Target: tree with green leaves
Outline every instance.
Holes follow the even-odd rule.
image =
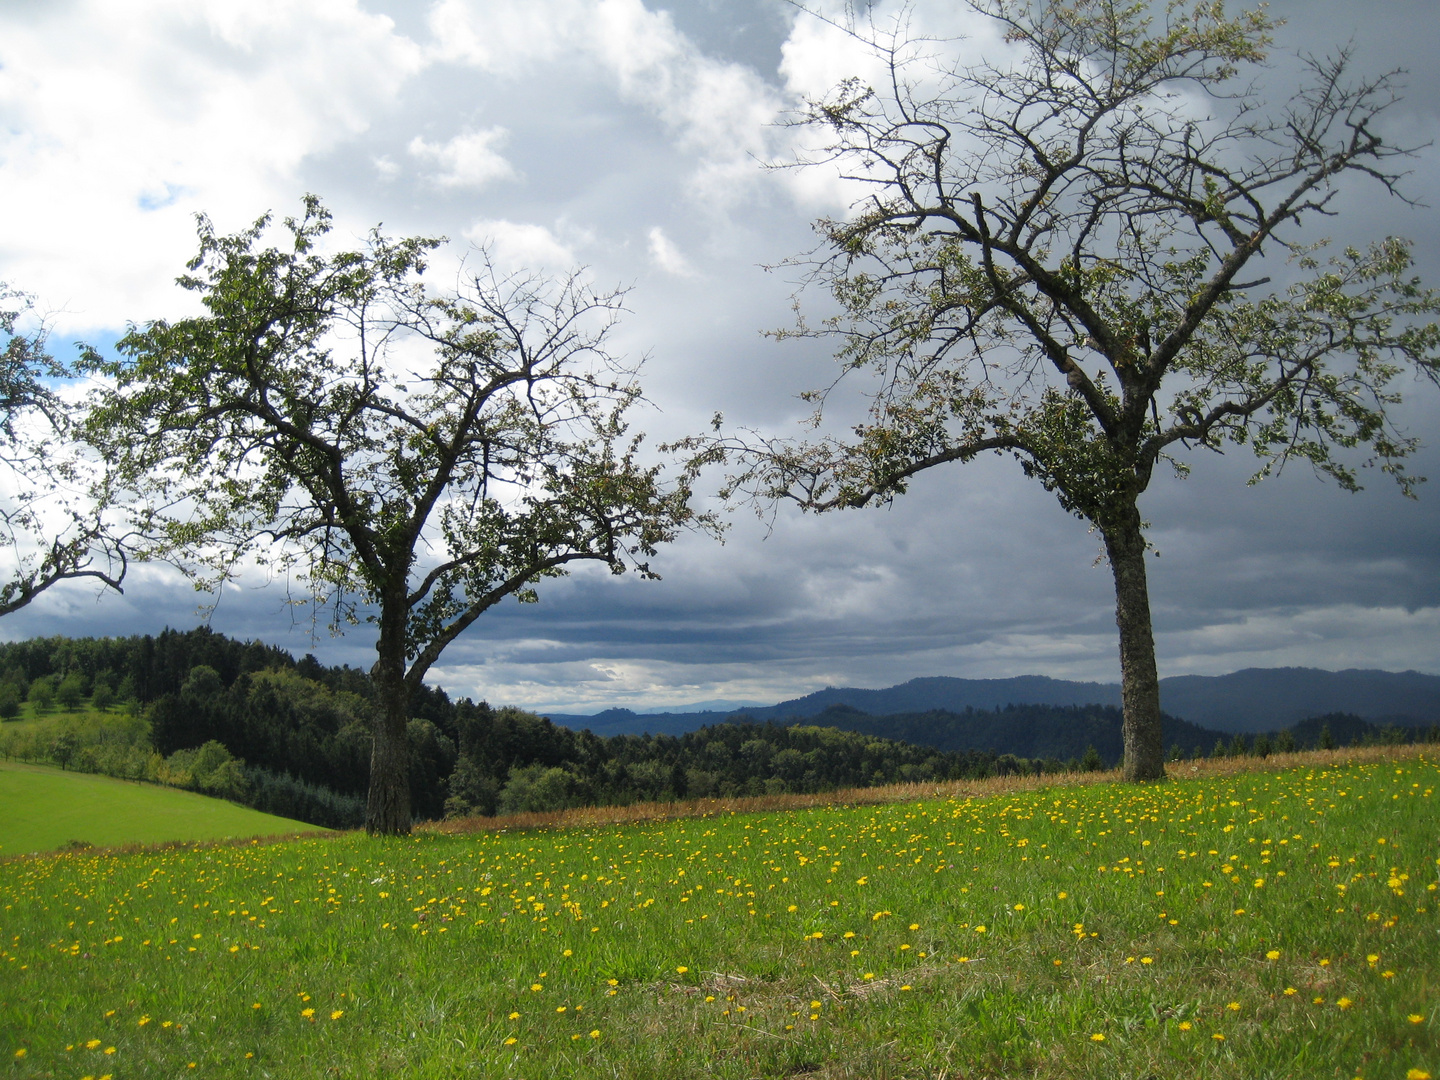
[[[33,298],[0,282],[0,447],[0,466],[8,493],[0,502],[0,544],[11,564],[0,572],[0,616],[12,614],[60,582],[88,579],[121,593],[127,564],[124,543],[107,526],[104,470],[72,452],[77,448],[69,439],[73,423],[70,407],[54,385],[74,374],[48,351],[48,328],[36,319]]]
[[[1159,5],[1123,0],[966,0],[971,9],[999,26],[1007,46],[976,67],[947,58],[945,43],[854,25],[842,27],[881,56],[888,78],[874,87],[854,78],[801,108],[793,121],[821,148],[794,166],[836,168],[864,192],[846,217],[818,221],[821,247],[793,261],[834,302],[834,315],[778,334],[837,339],[842,375],[874,377],[869,416],[851,434],[794,441],[742,435],[695,442],[698,463],[728,461],[728,494],[822,511],[890,502],[924,471],[991,453],[1009,456],[1100,535],[1114,577],[1124,706],[1125,776],[1136,781],[1163,777],[1159,684],[1150,613],[1141,497],[1162,465],[1184,475],[1199,452],[1246,445],[1260,458],[1256,480],[1298,460],[1353,492],[1361,465],[1378,465],[1410,496],[1418,481],[1404,466],[1417,443],[1393,423],[1402,373],[1436,380],[1439,301],[1414,278],[1408,243],[1388,237],[1362,249],[1330,250],[1313,230],[1338,212],[1337,191],[1352,177],[1396,197],[1406,148],[1386,141],[1380,122],[1397,98],[1395,75],[1355,80],[1346,54],[1308,61],[1306,81],[1282,104],[1252,81],[1277,25],[1261,10],[1231,16],[1214,0]],[[828,390],[809,394],[821,424]]]
[[[625,414],[641,395],[635,372],[606,349],[624,294],[596,292],[575,275],[555,284],[532,275],[500,276],[487,260],[452,292],[431,291],[420,279],[436,238],[389,239],[375,229],[360,249],[322,254],[332,219],[312,195],[299,219],[285,219],[283,246],[265,246],[269,215],[237,235],[218,235],[208,219],[199,218],[200,249],[179,284],[200,296],[204,315],[132,329],[119,343],[115,361],[92,354],[89,362],[111,385],[95,398],[85,431],[115,465],[150,557],[170,557],[211,590],[255,562],[290,581],[294,598],[330,610],[334,629],[361,621],[376,624],[376,709],[366,826],[371,833],[402,834],[411,829],[406,706],[444,649],[484,613],[508,597],[534,602],[536,585],[585,560],[655,578],[647,560],[682,528],[707,522],[689,508],[689,490],[639,458],[640,437],[627,434]]]

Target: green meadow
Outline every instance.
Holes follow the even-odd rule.
[[[261,836],[314,831],[314,826],[181,790],[34,765],[0,761],[0,856],[54,850],[70,844],[102,847]],[[0,871],[5,876],[15,871],[12,865]]]
[[[60,854],[8,862],[0,870],[0,1068],[17,1077],[781,1077],[1258,1077],[1417,1078],[1440,1073],[1440,919],[1437,915],[1437,761],[1412,749],[1315,755],[1295,768],[1174,779],[1161,785],[1035,786],[990,794],[594,826],[423,834],[378,841],[360,835],[180,850]]]

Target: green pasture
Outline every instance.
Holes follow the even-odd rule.
[[[939,1078],[1421,1078],[1440,1071],[1440,920],[1437,916],[1437,764],[1429,756],[1398,751],[1391,757],[1137,786],[1059,786],[972,798],[708,817],[620,826],[369,839],[362,835],[205,849],[48,855],[0,867],[0,1059],[13,1077],[308,1077]]]
[[[181,790],[34,765],[0,761],[0,856],[55,850],[76,841],[100,847],[259,836],[315,831],[312,825],[251,810],[232,803]],[[0,874],[13,873],[13,867],[0,870]]]

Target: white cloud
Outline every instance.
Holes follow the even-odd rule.
[[[665,234],[661,226],[654,226],[647,232],[647,248],[651,261],[666,273],[682,277],[692,277],[695,273],[688,261],[676,246]]]
[[[537,224],[512,222],[505,220],[480,220],[464,230],[463,236],[477,246],[486,249],[499,269],[505,272],[546,269],[552,272],[569,270],[577,262],[574,250],[548,228]]]
[[[126,4],[81,0],[75,4],[30,6],[0,15],[0,177],[11,213],[0,249],[5,275],[63,310],[56,323],[58,331],[123,325],[126,320],[174,312],[177,295],[169,283],[194,246],[192,213],[207,210],[223,229],[239,226],[267,208],[289,211],[300,193],[300,167],[306,159],[364,131],[424,60],[418,46],[395,33],[392,20],[360,10],[357,0],[234,4],[224,0],[138,0]]]
[[[434,39],[430,51],[439,60],[470,65],[498,74],[513,76],[544,62],[554,60],[583,27],[593,5],[576,0],[441,0],[431,7],[426,21]]]
[[[508,139],[509,132],[505,128],[497,127],[461,134],[442,144],[428,142],[417,135],[406,148],[412,156],[436,162],[442,170],[429,178],[433,183],[446,188],[458,187],[481,188],[495,180],[516,178],[512,165],[495,149]]]

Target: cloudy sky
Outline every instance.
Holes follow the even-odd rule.
[[[812,246],[811,219],[845,209],[847,190],[829,174],[763,170],[792,136],[774,124],[801,93],[818,93],[866,64],[830,30],[775,0],[182,0],[12,0],[0,7],[0,184],[9,213],[0,238],[0,278],[37,296],[61,345],[80,338],[106,348],[129,322],[187,313],[193,300],[172,284],[194,247],[193,214],[203,210],[226,232],[315,191],[335,211],[339,232],[358,237],[379,221],[391,234],[446,234],[453,261],[481,242],[509,266],[588,267],[598,282],[634,285],[619,348],[648,357],[643,428],[659,438],[700,430],[717,408],[733,423],[788,434],[805,411],[796,394],[831,378],[833,362],[814,344],[771,342],[760,331],[787,324],[793,280],[763,268]],[[493,701],[566,711],[781,699],[827,685],[884,686],[927,674],[1118,679],[1111,581],[1094,537],[1009,461],[987,460],[926,475],[893,508],[810,517],[782,511],[770,527],[738,514],[725,544],[690,536],[662,553],[659,584],[583,572],[545,587],[540,605],[496,608],[448,651],[433,681]],[[1253,488],[1245,455],[1200,458],[1189,481],[1157,478],[1143,505],[1159,552],[1150,578],[1162,676],[1282,665],[1440,670],[1440,402],[1433,387],[1407,382],[1406,424],[1429,442],[1418,469],[1438,479],[1410,503],[1377,477],[1352,497],[1299,468]],[[1271,13],[1289,18],[1266,81],[1283,88],[1296,55],[1350,42],[1359,71],[1410,68],[1409,92],[1387,122],[1396,140],[1425,144],[1440,135],[1440,77],[1427,51],[1437,26],[1433,0],[1274,0]],[[169,570],[135,567],[122,598],[81,586],[56,590],[0,626],[0,636],[126,634],[197,625],[197,595]],[[1414,238],[1425,277],[1440,282],[1440,156],[1432,146],[1417,156],[1408,191],[1429,206],[1412,207],[1357,185],[1327,234],[1356,243],[1393,233]],[[282,589],[246,583],[225,591],[209,619],[217,630],[360,666],[374,658],[366,627],[336,640],[284,605]],[[957,14],[953,0],[915,0],[912,17],[918,28],[968,36],[955,49],[994,54],[993,30]]]

